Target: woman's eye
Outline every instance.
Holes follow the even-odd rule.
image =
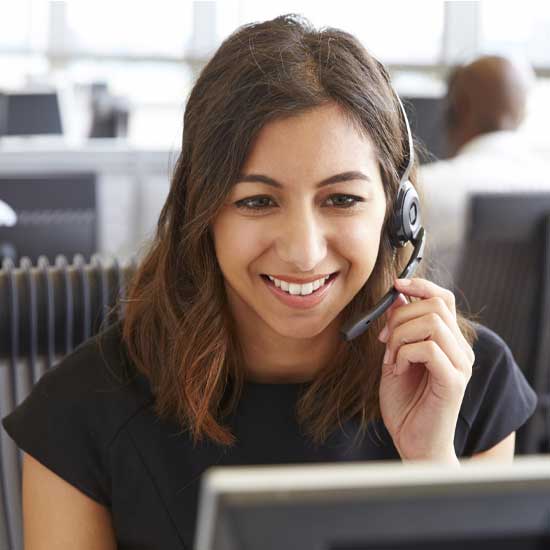
[[[351,195],[335,194],[337,195],[331,195],[328,200],[334,201],[337,208],[342,208],[347,209],[355,207],[360,202],[364,202],[364,199],[360,197]],[[335,198],[338,199],[345,199],[344,201],[336,200],[335,202]]]
[[[253,197],[237,201],[235,204],[238,208],[250,210],[266,210],[266,202],[271,201],[271,198],[266,196],[260,196],[258,197]]]
[[[234,203],[237,208],[253,211],[267,210],[272,207],[268,205],[269,201],[273,202],[271,198],[267,196],[259,196],[240,200]],[[364,202],[364,199],[358,196],[342,194],[335,194],[328,197],[327,201],[332,202],[332,206],[338,209],[350,209],[356,207],[359,202]]]

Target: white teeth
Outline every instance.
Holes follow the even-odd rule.
[[[295,283],[289,283],[285,281],[280,280],[268,275],[269,279],[276,285],[276,287],[288,292],[292,295],[302,295],[302,296],[310,294],[314,291],[323,286],[326,281],[330,276],[325,277],[309,283],[303,285]]]

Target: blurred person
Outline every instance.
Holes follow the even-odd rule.
[[[530,418],[538,401],[503,340],[487,328],[470,321],[456,309],[453,293],[420,276],[397,281],[411,254],[411,247],[393,243],[394,216],[403,174],[408,173],[412,190],[416,184],[416,167],[409,173],[410,149],[406,121],[386,69],[350,34],[330,27],[318,31],[304,18],[290,15],[241,27],[225,40],[201,72],[186,102],[181,150],[155,236],[129,287],[123,319],[86,341],[41,378],[25,401],[3,420],[3,426],[25,452],[23,474],[26,549],[193,548],[201,476],[210,466],[396,460],[425,460],[460,468],[458,457],[505,462],[513,461],[516,430]],[[377,303],[392,287],[399,292],[391,308],[351,343],[340,338],[343,322]]]
[[[423,212],[425,228],[429,239],[430,254],[438,271],[436,278],[441,285],[452,287],[459,264],[466,226],[468,197],[475,192],[516,192],[550,190],[549,167],[532,151],[524,133],[518,131],[525,117],[529,91],[534,77],[531,69],[500,56],[483,56],[468,64],[457,68],[449,75],[446,99],[445,120],[448,147],[451,158],[421,166],[419,178],[421,187],[426,196],[426,206]]]

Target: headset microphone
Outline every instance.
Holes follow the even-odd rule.
[[[408,278],[413,275],[423,256],[425,241],[425,231],[421,224],[420,205],[418,195],[414,187],[408,179],[409,174],[414,162],[414,152],[412,136],[407,116],[399,96],[395,93],[396,97],[401,109],[407,132],[409,153],[408,164],[401,178],[392,216],[389,225],[389,238],[394,248],[403,247],[409,240],[415,246],[409,262],[398,278]],[[371,323],[379,317],[392,305],[399,295],[399,291],[392,287],[386,295],[368,312],[346,322],[340,331],[342,338],[347,341],[354,339],[368,329]]]

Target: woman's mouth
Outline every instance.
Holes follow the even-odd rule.
[[[327,280],[314,290],[309,286],[303,285],[299,285],[288,283],[288,290],[278,287],[277,284],[266,275],[262,274],[261,276],[271,293],[281,302],[290,307],[301,309],[305,309],[313,307],[320,303],[328,293],[334,284],[339,272],[336,272],[331,274]],[[304,290],[310,293],[304,295],[300,293]]]

